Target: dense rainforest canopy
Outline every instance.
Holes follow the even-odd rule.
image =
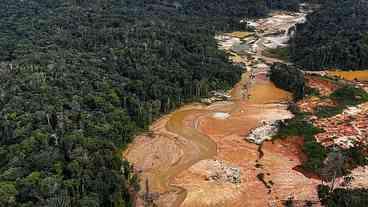
[[[291,40],[290,49],[291,60],[309,70],[317,70],[325,68],[337,68],[347,70],[368,69],[368,2],[364,0],[329,0],[327,1],[319,1],[321,8],[316,10],[312,14],[308,15],[306,23],[297,25],[296,34]]]
[[[207,95],[209,90],[229,88],[239,79],[242,69],[230,64],[224,52],[217,50],[217,45],[213,37],[218,32],[243,28],[239,23],[239,17],[265,15],[270,8],[281,9],[296,9],[298,0],[220,0],[180,0],[174,1],[148,0],[13,0],[0,2],[0,206],[61,206],[66,207],[129,206],[131,202],[129,193],[135,189],[136,179],[131,173],[130,165],[119,157],[119,151],[131,141],[133,135],[146,128],[157,117],[183,103]]]

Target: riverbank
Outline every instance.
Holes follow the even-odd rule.
[[[302,20],[305,14],[276,13],[265,19],[260,19],[255,22],[256,32],[252,35],[241,35],[241,41],[238,33],[225,35],[218,39],[221,48],[233,54],[232,60],[236,64],[244,64],[248,70],[244,72],[241,81],[230,91],[231,99],[227,102],[215,103],[208,106],[200,105],[192,105],[186,106],[168,115],[154,123],[150,129],[151,133],[139,136],[123,155],[135,166],[141,177],[142,197],[150,195],[150,199],[159,206],[266,206],[272,203],[278,204],[292,196],[296,199],[303,200],[317,200],[316,187],[318,181],[306,177],[293,168],[301,163],[299,150],[290,150],[290,145],[281,141],[276,143],[267,143],[262,147],[263,155],[260,161],[258,146],[245,140],[251,130],[261,126],[264,122],[281,120],[291,118],[292,114],[288,112],[286,103],[292,99],[291,94],[278,88],[269,80],[267,75],[270,65],[276,61],[282,61],[272,58],[264,57],[262,51],[270,46],[286,44],[285,34],[289,34],[288,28]],[[234,176],[239,172],[239,182],[228,182],[228,179],[219,179],[224,176],[215,174],[219,172],[226,172],[226,169],[233,169]],[[214,163],[224,163],[217,167],[213,167]],[[240,41],[247,45],[239,47]],[[275,26],[269,22],[279,22]],[[227,115],[219,118],[218,114]]]

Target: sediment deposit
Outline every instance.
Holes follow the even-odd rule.
[[[274,142],[263,142],[261,153],[259,145],[247,141],[246,137],[254,130],[266,123],[291,118],[292,114],[287,109],[287,102],[291,101],[293,97],[290,93],[276,87],[269,79],[267,74],[272,63],[279,60],[263,56],[262,51],[268,47],[283,46],[291,28],[298,22],[304,21],[305,13],[288,14],[276,13],[265,19],[260,19],[255,22],[256,32],[252,34],[239,32],[216,37],[219,42],[219,48],[227,51],[234,56],[230,59],[235,63],[246,66],[244,73],[238,84],[229,92],[230,96],[229,100],[202,105],[198,104],[185,106],[157,121],[151,126],[150,133],[139,136],[124,153],[124,157],[134,164],[140,176],[142,186],[150,185],[142,188],[141,195],[153,194],[155,204],[159,206],[250,206],[254,207],[279,206],[290,197],[300,200],[319,200],[315,188],[319,181],[305,176],[294,168],[302,163],[303,155],[300,149],[301,144],[287,139]],[[248,44],[247,50],[237,53],[231,50],[232,46],[242,41]],[[151,192],[143,192],[147,188]]]

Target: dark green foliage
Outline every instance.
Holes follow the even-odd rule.
[[[360,146],[354,147],[347,149],[343,150],[342,152],[344,156],[345,157],[347,158],[346,161],[347,168],[353,168],[357,166],[363,166],[368,165],[368,158],[365,151],[367,146],[361,145]]]
[[[321,200],[325,200],[329,195],[330,190],[329,186],[325,185],[318,185],[318,195],[320,199]]]
[[[290,52],[291,60],[309,70],[316,70],[333,67],[343,69],[366,69],[368,65],[368,2],[360,0],[328,0],[320,1],[322,7],[308,16],[306,23],[297,25],[296,34],[290,41]]]
[[[302,112],[296,112],[295,117],[289,120],[285,123],[283,127],[281,127],[278,133],[277,137],[281,137],[294,136],[304,135],[309,139],[315,134],[323,132],[323,130],[319,129],[309,122],[305,120],[306,114],[300,113]]]
[[[342,113],[344,109],[348,106],[354,106],[362,103],[368,101],[368,93],[367,93],[362,89],[358,87],[356,87],[352,85],[347,85],[338,89],[331,94],[330,97],[336,104],[336,106],[330,106],[318,107],[316,110],[316,115],[319,117],[331,117],[336,115]]]
[[[324,147],[319,143],[318,143],[314,137],[316,134],[324,132],[323,130],[316,127],[311,123],[305,120],[305,114],[297,112],[294,118],[289,120],[282,126],[280,128],[277,135],[273,138],[284,138],[290,136],[302,136],[304,139],[304,144],[302,148],[304,152],[308,158],[301,166],[306,170],[308,170],[319,174],[323,166],[323,162],[327,156],[330,151],[330,149]],[[351,169],[357,166],[363,166],[368,164],[367,156],[364,153],[364,146],[360,147],[354,147],[346,150],[342,150],[341,152],[345,159],[343,169],[345,174],[349,173],[349,169]]]
[[[268,56],[266,57],[276,58],[284,61],[287,62],[289,61],[289,48],[287,47],[279,47],[275,48],[270,48],[263,52],[263,55]]]
[[[306,170],[307,170],[319,173],[323,166],[323,162],[331,150],[324,147],[315,140],[314,135],[324,132],[323,130],[315,127],[313,124],[305,120],[305,114],[295,111],[295,117],[289,120],[280,128],[278,133],[274,138],[281,138],[291,136],[302,136],[304,140],[303,150],[309,159],[301,165]],[[362,89],[347,85],[336,90],[335,92],[331,94],[331,98],[339,104],[335,107],[325,107],[317,108],[317,115],[321,117],[329,117],[341,113],[344,108],[348,105],[355,105],[367,101],[366,94]],[[345,174],[349,172],[349,170],[357,166],[367,165],[366,155],[364,153],[364,147],[355,147],[347,150],[343,150],[341,151],[345,159],[343,169]]]
[[[331,94],[331,98],[341,104],[346,105],[357,105],[364,102],[368,101],[368,93],[366,92],[362,89],[358,87],[352,85],[348,85],[338,89]]]
[[[306,170],[308,170],[314,172],[318,172],[321,168],[323,166],[323,162],[326,157],[328,150],[319,143],[313,138],[314,139],[309,140],[305,140],[305,142],[303,146],[303,150],[306,155],[307,155],[308,159],[307,161],[302,164],[302,167]]]
[[[319,96],[321,95],[319,91],[317,89],[306,86],[305,89],[305,94],[308,96]]]
[[[282,63],[276,63],[272,65],[271,69],[270,78],[276,85],[277,86],[283,89],[293,92],[294,97],[297,101],[298,100],[304,97],[305,93],[305,85],[304,74],[297,68],[293,66],[284,64]]]
[[[318,193],[319,197],[322,202],[323,205],[327,207],[366,207],[368,204],[368,189],[342,189],[340,188],[334,189],[331,193],[329,187],[324,185],[319,185],[318,188]]]
[[[303,152],[308,156],[308,160],[301,165],[306,170],[312,171],[317,173],[323,164],[323,160],[327,157],[327,150],[315,140],[314,135],[315,135],[324,131],[315,127],[309,122],[305,120],[305,114],[297,113],[294,118],[289,120],[280,128],[278,133],[274,138],[281,138],[291,136],[302,136],[304,139]]]
[[[138,188],[137,177],[131,174],[132,168],[126,161],[122,161],[119,153],[131,140],[133,135],[147,128],[154,119],[182,104],[207,95],[209,90],[229,88],[239,79],[242,69],[229,63],[227,55],[218,49],[214,36],[217,32],[243,29],[244,25],[239,24],[240,17],[248,15],[265,15],[269,7],[277,8],[281,2],[260,0],[248,1],[234,0],[230,1],[154,0],[15,0],[0,1],[0,206],[66,206],[81,207],[108,206],[120,207],[132,205],[129,193]],[[290,0],[291,4],[279,8],[292,8],[295,1]]]
[[[210,1],[204,0],[182,0],[182,5],[182,10],[186,12],[187,14],[203,16],[213,15],[228,16],[235,16],[240,17],[249,16],[262,16],[267,15],[270,9],[282,9],[294,11],[298,11],[299,7],[300,0],[244,0],[229,0],[225,1],[221,0],[214,0]]]
[[[318,117],[325,118],[334,116],[343,112],[344,108],[345,107],[341,106],[337,105],[339,106],[320,106],[316,108],[315,113]]]

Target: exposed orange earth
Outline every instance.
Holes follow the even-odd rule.
[[[323,96],[328,96],[335,91],[338,87],[339,86],[335,84],[328,80],[322,79],[322,78],[315,75],[314,76],[306,75],[305,77],[306,83],[308,86],[314,89],[318,90],[319,94]]]
[[[276,87],[266,76],[269,66],[264,64],[273,60],[260,57],[252,58],[241,56],[248,65],[252,65],[250,71],[245,72],[241,80],[230,93],[231,99],[225,102],[218,102],[210,105],[192,104],[181,108],[155,122],[151,127],[150,133],[139,135],[123,154],[126,159],[132,163],[140,177],[142,189],[140,193],[141,200],[137,201],[136,206],[143,206],[143,198],[148,202],[152,201],[158,206],[183,206],[187,207],[210,206],[249,206],[253,207],[276,206],[282,206],[282,202],[289,199],[318,201],[316,186],[321,182],[317,179],[307,177],[295,169],[301,163],[304,157],[300,149],[300,139],[289,139],[272,142],[268,141],[263,143],[261,150],[259,145],[248,142],[245,138],[251,130],[261,125],[264,121],[285,119],[292,116],[283,103],[292,99],[291,94]],[[300,14],[282,19],[278,13],[277,18],[286,20],[285,24],[290,24],[290,18],[300,18]],[[273,33],[276,28],[269,28]],[[262,31],[268,31],[266,26]]]
[[[251,114],[268,113],[262,112],[248,105],[249,111],[242,114],[238,113],[232,119],[226,120],[217,120],[211,117],[203,117],[200,119],[199,130],[203,133],[211,137],[216,143],[218,147],[217,154],[214,159],[224,161],[240,168],[241,172],[241,183],[237,185],[229,183],[217,183],[206,179],[208,173],[201,168],[201,165],[205,165],[204,161],[193,166],[179,175],[175,180],[175,184],[188,190],[188,194],[182,206],[267,206],[274,204],[277,206],[282,206],[282,201],[292,197],[298,200],[318,200],[315,187],[320,183],[320,181],[308,178],[293,168],[301,164],[303,157],[298,143],[293,143],[292,140],[297,140],[302,141],[302,139],[279,140],[275,142],[265,142],[262,147],[263,156],[261,158],[258,150],[258,146],[244,141],[244,135],[252,128],[256,126],[257,117]],[[274,184],[269,184],[271,188],[267,188],[256,176],[262,173],[265,175],[266,182]]]
[[[353,80],[364,81],[368,81],[368,71],[366,70],[362,70],[360,71],[330,71],[329,74],[335,76],[348,80],[352,81]]]
[[[317,127],[324,130],[315,136],[316,140],[324,146],[329,147],[338,145],[339,147],[344,149],[349,148],[355,145],[354,143],[359,143],[362,147],[368,143],[367,136],[368,138],[368,103],[363,103],[359,105],[347,107],[342,113],[335,115],[331,117],[319,118],[315,116],[310,117],[311,122]],[[323,97],[311,96],[305,98],[297,103],[298,107],[301,111],[313,114],[318,107],[332,107],[336,106],[336,102],[327,97],[333,92],[340,87],[337,80],[316,75],[308,76],[307,74],[306,79],[307,86],[316,89]],[[346,77],[344,83],[352,84],[358,87],[364,88],[367,84],[362,81],[357,80],[368,73],[367,71],[350,71],[348,72],[342,72],[343,76]],[[327,71],[329,77],[333,72]]]

